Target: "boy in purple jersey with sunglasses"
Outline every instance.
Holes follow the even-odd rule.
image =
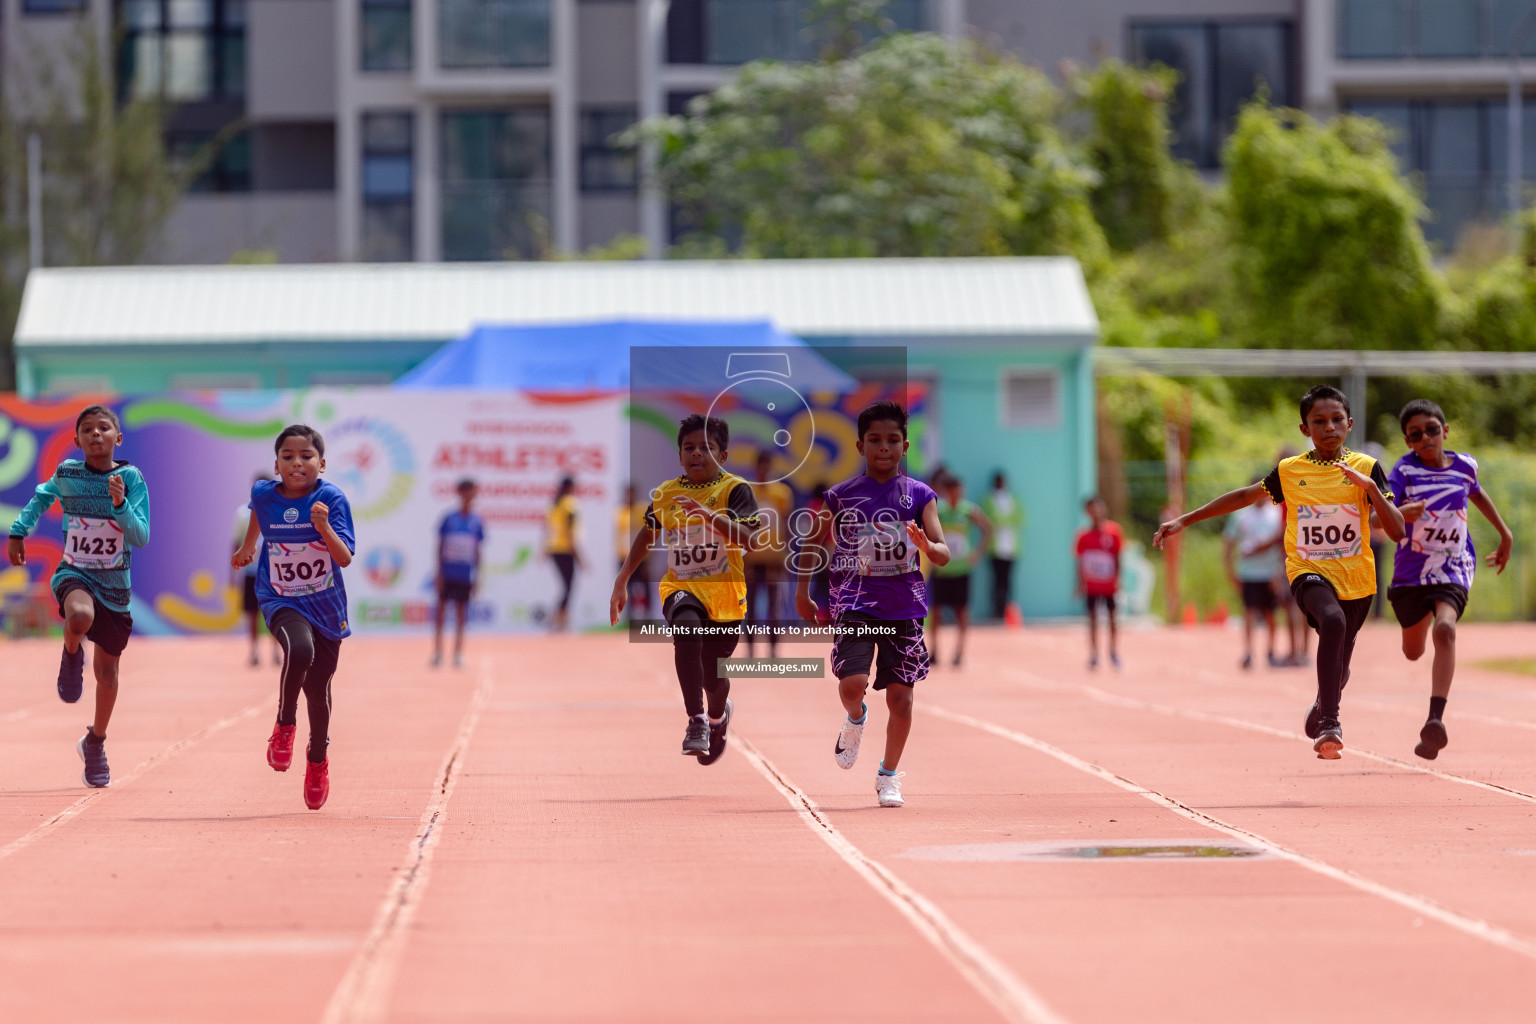
[[[857,419],[858,449],[867,464],[864,473],[825,491],[826,506],[807,544],[833,539],[829,604],[836,635],[830,660],[846,715],[833,751],[840,768],[851,769],[856,761],[868,710],[864,698],[874,668],[874,690],[885,690],[889,715],[885,754],[876,775],[876,792],[880,807],[899,807],[903,802],[898,764],[910,730],[915,683],[927,676],[930,660],[923,638],[923,622],[928,613],[926,588],[918,557],[920,551],[937,567],[951,560],[939,519],[936,492],[902,472],[902,460],[908,449],[906,412],[897,402],[881,401],[864,410]],[[816,622],[819,610],[809,594],[810,573],[799,572],[795,606],[803,618]]]
[[[1450,429],[1438,404],[1421,398],[1405,405],[1399,419],[1410,451],[1397,462],[1388,479],[1408,529],[1398,545],[1388,598],[1403,629],[1403,652],[1412,661],[1423,655],[1428,637],[1433,637],[1432,692],[1429,715],[1414,753],[1432,761],[1449,741],[1442,719],[1455,668],[1456,625],[1465,608],[1478,561],[1468,529],[1468,503],[1475,505],[1499,533],[1500,543],[1486,561],[1501,574],[1510,556],[1513,537],[1493,503],[1479,485],[1477,461],[1468,454],[1445,450]]]

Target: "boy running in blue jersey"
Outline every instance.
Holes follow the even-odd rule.
[[[92,404],[77,416],[75,441],[87,458],[62,462],[49,481],[40,484],[9,530],[8,555],[12,566],[26,563],[25,539],[56,499],[62,504],[65,551],[50,581],[65,627],[57,693],[67,704],[79,701],[83,691],[84,652],[80,641],[89,638],[96,646],[93,662],[96,690],[94,721],[76,746],[84,765],[83,782],[94,789],[110,785],[110,774],[104,743],[118,692],[120,659],[131,634],[131,548],[143,548],[149,541],[149,501],[146,483],[136,467],[112,457],[124,438],[116,415],[106,407]]]
[[[351,564],[356,545],[349,502],[339,488],[319,479],[325,468],[324,441],[319,432],[304,424],[286,427],[275,441],[277,481],[257,481],[250,494],[251,522],[241,547],[232,558],[234,568],[242,568],[256,557],[258,536],[261,540],[261,558],[257,578],[258,603],[270,629],[284,651],[277,718],[267,749],[267,763],[276,771],[286,771],[291,766],[299,694],[307,697],[310,731],[303,791],[306,806],[316,811],[325,804],[329,790],[327,745],[331,705],[330,684],[338,663],[340,642],[350,634],[346,594],[340,570]]]
[[[850,770],[856,761],[868,710],[864,698],[874,668],[874,690],[886,690],[888,720],[885,754],[876,776],[877,801],[882,808],[902,806],[900,760],[910,731],[915,683],[926,676],[931,662],[924,643],[923,622],[928,613],[926,588],[918,558],[920,551],[937,567],[950,562],[934,490],[902,472],[902,461],[908,449],[906,410],[893,401],[879,401],[863,411],[857,420],[858,449],[867,464],[864,473],[825,491],[826,508],[807,544],[833,539],[829,604],[836,634],[830,659],[846,714],[833,750],[838,766]],[[817,622],[820,610],[810,596],[810,574],[797,568],[796,608],[803,619]]]
[[[444,516],[438,527],[438,566],[436,578],[438,597],[435,618],[434,648],[431,663],[434,668],[442,662],[442,637],[446,606],[451,603],[456,607],[456,623],[453,660],[454,668],[462,667],[463,638],[470,600],[478,584],[485,531],[483,521],[471,510],[478,488],[473,480],[463,478],[456,487],[460,502],[459,510]]]
[[[1414,753],[1432,761],[1449,739],[1442,720],[1455,668],[1456,625],[1466,605],[1478,561],[1469,532],[1467,505],[1474,504],[1497,530],[1501,541],[1486,563],[1501,574],[1510,557],[1513,537],[1491,500],[1480,487],[1477,461],[1470,455],[1444,449],[1450,430],[1440,406],[1423,398],[1409,402],[1400,413],[1400,424],[1411,451],[1399,460],[1387,478],[1407,526],[1406,536],[1399,540],[1388,598],[1403,629],[1403,652],[1412,661],[1424,655],[1427,637],[1433,636],[1432,692],[1429,715]]]

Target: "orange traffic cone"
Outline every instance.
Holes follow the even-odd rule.
[[[1021,611],[1016,603],[1009,602],[1005,607],[1005,623],[1011,629],[1018,629],[1024,625]]]
[[[1182,612],[1182,625],[1189,626],[1198,625],[1199,621],[1198,609],[1193,602],[1186,602],[1183,607]]]

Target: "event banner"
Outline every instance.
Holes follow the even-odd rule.
[[[246,521],[245,507],[255,477],[273,475],[275,437],[289,423],[308,423],[325,437],[326,480],[342,488],[353,509],[358,551],[345,576],[354,631],[361,633],[420,629],[429,625],[435,603],[437,524],[457,503],[455,484],[468,477],[480,487],[475,508],[487,526],[481,581],[471,605],[471,624],[500,632],[544,629],[560,597],[560,576],[543,548],[546,517],[561,478],[574,477],[579,505],[578,569],[570,609],[571,628],[606,625],[613,574],[611,525],[621,494],[623,396],[539,398],[514,392],[357,390],[231,391],[169,396],[79,396],[61,401],[32,401],[0,395],[0,519],[6,527],[62,459],[82,457],[74,443],[74,422],[80,409],[97,400],[118,412],[126,438],[117,455],[140,468],[149,486],[152,517],[151,543],[133,559],[133,613],[136,631],[148,634],[209,633],[233,630],[241,620],[240,578],[230,569],[230,556]],[[60,510],[54,506],[29,538],[26,568],[0,565],[0,597],[38,591],[62,555]]]

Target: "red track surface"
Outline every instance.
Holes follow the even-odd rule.
[[[349,641],[335,684],[331,802],[319,813],[303,809],[300,770],[279,776],[264,765],[276,671],[245,669],[240,641],[135,641],[125,656],[122,696],[109,738],[114,787],[84,790],[73,746],[90,712],[56,701],[54,643],[0,643],[0,979],[0,1020],[11,1021],[1032,1021],[1531,1021],[1536,987],[1536,689],[1528,679],[1462,667],[1447,716],[1452,745],[1432,764],[1411,754],[1427,704],[1428,662],[1404,662],[1393,629],[1371,626],[1362,638],[1344,707],[1345,759],[1321,762],[1298,735],[1313,679],[1303,670],[1238,672],[1234,635],[1206,629],[1128,633],[1124,672],[1086,672],[1079,629],[976,633],[965,669],[942,669],[920,686],[902,810],[874,807],[872,779],[883,739],[884,708],[876,702],[859,766],[841,772],[830,755],[841,714],[830,681],[738,680],[733,749],[708,770],[676,753],[684,723],[667,648],[604,637],[474,640],[466,671],[427,670],[421,641]],[[1266,857],[1188,860],[987,861],[918,859],[907,851],[964,844],[1140,840],[1257,844]],[[1530,654],[1531,627],[1467,626],[1461,630],[1461,659]]]

